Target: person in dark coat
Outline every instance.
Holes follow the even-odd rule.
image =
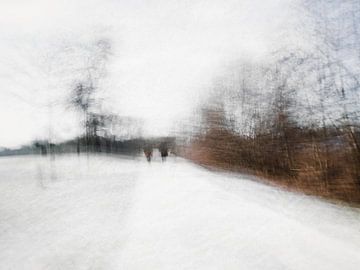
[[[161,155],[162,161],[166,161],[166,157],[168,156],[168,147],[166,143],[161,143],[159,149]]]

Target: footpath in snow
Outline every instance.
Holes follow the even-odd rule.
[[[131,159],[115,156],[93,155],[88,156],[63,155],[52,161],[47,157],[0,157],[0,269],[192,269],[355,269],[360,269],[360,210],[329,204],[318,199],[279,190],[251,180],[251,176],[210,172],[182,159],[170,158],[166,163],[156,160],[148,165],[143,158]]]

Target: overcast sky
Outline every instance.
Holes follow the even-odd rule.
[[[114,53],[109,64],[105,95],[108,99],[104,104],[117,113],[144,119],[146,124],[145,134],[152,135],[167,134],[178,120],[190,113],[223,65],[242,57],[258,58],[270,51],[280,29],[291,21],[292,0],[182,0],[61,0],[1,0],[0,5],[0,104],[0,146],[12,147],[27,143],[36,138],[40,139],[48,137],[50,119],[56,141],[66,139],[78,133],[76,114],[58,102],[51,109],[46,104],[49,99],[60,101],[68,94],[68,86],[60,75],[46,75],[46,68],[63,43],[67,43],[90,40],[98,36],[110,38]]]

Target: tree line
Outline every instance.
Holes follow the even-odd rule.
[[[360,66],[360,4],[356,1],[315,0],[317,1],[302,1],[298,9],[301,14],[298,33],[306,42],[295,44],[282,44],[265,57],[259,60],[245,58],[237,61],[215,80],[213,89],[207,101],[199,107],[199,115],[187,155],[194,160],[204,164],[235,170],[248,170],[264,176],[281,185],[308,193],[350,202],[360,203]]]

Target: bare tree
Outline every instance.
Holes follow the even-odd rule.
[[[87,150],[90,143],[91,139],[97,136],[97,128],[99,120],[95,115],[96,110],[100,107],[102,101],[98,94],[101,90],[101,84],[106,76],[107,72],[107,64],[112,53],[111,43],[109,39],[105,39],[98,39],[90,45],[86,44],[82,46],[82,55],[83,65],[78,74],[79,78],[76,79],[72,90],[70,94],[70,104],[77,110],[81,112],[82,116],[82,124],[84,128],[84,132],[85,142],[87,146]],[[78,152],[80,148],[78,139]]]

